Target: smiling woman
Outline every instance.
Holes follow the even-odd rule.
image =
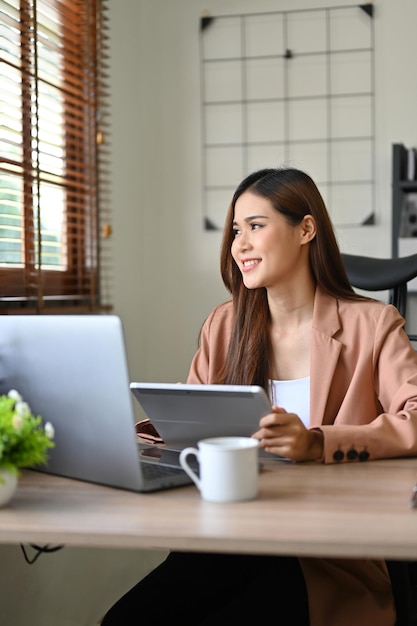
[[[258,170],[244,179],[234,193],[226,217],[221,253],[221,277],[232,298],[214,308],[202,325],[198,349],[192,361],[187,382],[193,384],[260,385],[269,396],[272,404],[271,412],[261,417],[253,437],[266,454],[300,463],[364,463],[381,458],[417,456],[417,355],[404,331],[404,319],[393,306],[356,294],[349,282],[325,203],[309,174],[291,167]],[[171,552],[166,560],[128,592],[108,612],[102,626],[134,625],[139,606],[142,620],[158,625],[183,617],[183,590],[187,587],[187,607],[196,617],[194,624],[207,625],[271,620],[271,598],[275,599],[277,621],[298,626],[400,625],[388,567],[384,560],[256,556],[240,554],[212,554]],[[248,598],[261,598],[261,602],[246,602]]]
[[[102,262],[109,259],[109,254],[103,255],[108,242],[100,242],[100,231],[109,218],[101,185],[107,165],[104,158],[109,149],[108,142],[103,140],[107,114],[106,93],[103,70],[107,47],[106,0],[64,0],[60,2],[41,0],[0,0],[0,23],[2,38],[0,57],[2,120],[3,129],[0,145],[0,308],[17,309],[21,312],[49,312],[73,309],[81,311],[108,308],[100,295],[99,277],[110,270]]]

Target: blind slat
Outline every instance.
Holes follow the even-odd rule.
[[[0,0],[0,35],[3,41],[0,56],[0,72],[4,78],[0,95],[0,105],[2,112],[2,131],[0,140],[0,312],[18,304],[22,309],[43,311],[49,298],[53,298],[55,310],[103,310],[111,307],[111,302],[101,302],[100,279],[105,277],[107,298],[109,293],[111,262],[111,247],[107,241],[104,255],[100,240],[103,220],[110,222],[109,194],[107,177],[109,166],[109,134],[106,129],[106,147],[95,140],[100,130],[97,119],[104,119],[107,108],[108,89],[104,58],[108,58],[108,41],[107,22],[104,16],[108,0]],[[106,181],[103,195],[100,188],[101,181]]]

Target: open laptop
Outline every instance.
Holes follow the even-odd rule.
[[[16,389],[34,412],[54,425],[56,446],[49,453],[49,464],[35,469],[53,474],[139,492],[153,491],[188,484],[192,481],[182,469],[172,467],[161,458],[145,457],[138,447],[135,429],[135,421],[121,321],[116,315],[0,315],[0,393],[6,393],[11,389]]]
[[[130,389],[142,408],[146,417],[137,424],[137,432],[146,441],[164,446],[166,450],[178,451],[187,446],[195,446],[199,440],[210,437],[227,436],[251,436],[259,427],[259,419],[272,411],[270,400],[262,387],[254,385],[191,384],[144,382],[130,382]]]

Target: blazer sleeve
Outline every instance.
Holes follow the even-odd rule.
[[[365,332],[359,333],[362,346],[358,351],[360,355],[355,363],[355,368],[345,388],[344,397],[333,424],[324,425],[320,427],[324,435],[324,452],[323,459],[325,463],[411,456],[417,455],[417,355],[404,330],[404,320],[393,306],[381,307],[374,329],[370,324],[366,337]],[[337,387],[337,375],[334,381]]]

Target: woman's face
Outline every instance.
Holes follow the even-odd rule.
[[[300,224],[295,226],[289,224],[286,218],[274,208],[269,200],[248,191],[242,194],[236,202],[233,226],[235,235],[231,248],[232,255],[242,274],[244,285],[250,289],[264,287],[269,290],[281,286],[292,284],[300,270],[304,271],[309,262],[307,244],[314,236],[315,231],[313,218],[309,216],[304,217]]]

